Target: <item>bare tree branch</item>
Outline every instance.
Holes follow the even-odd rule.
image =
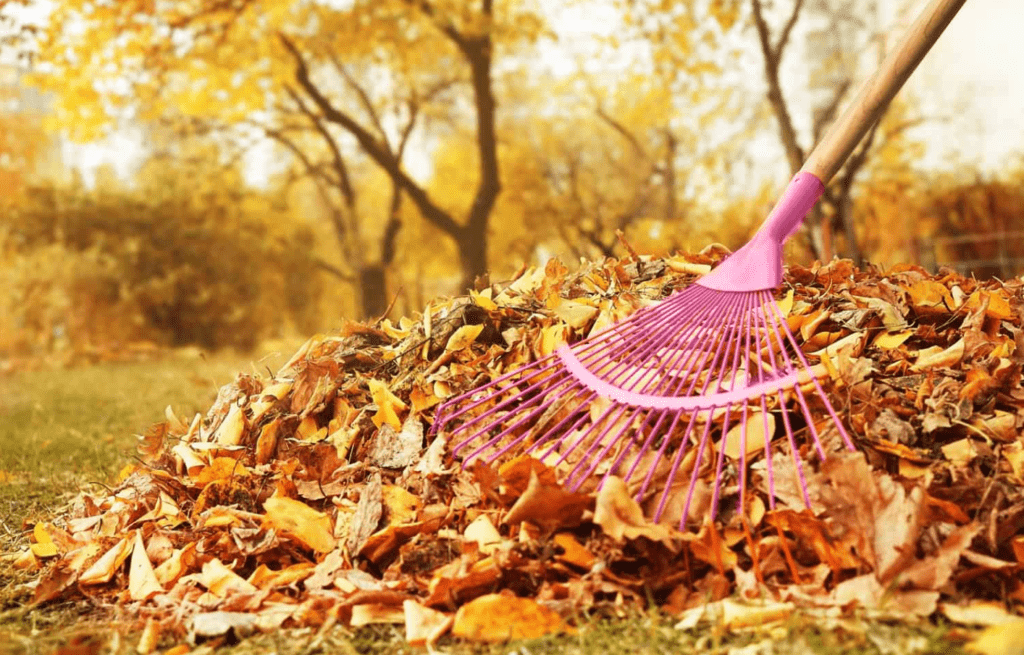
[[[292,55],[296,63],[295,78],[305,92],[317,106],[325,119],[341,126],[354,136],[362,148],[409,196],[420,210],[425,219],[452,236],[459,236],[462,232],[463,228],[429,198],[428,194],[402,170],[394,155],[368,131],[351,117],[338,109],[324,96],[310,78],[309,70],[304,58],[292,41],[281,32],[278,37]]]

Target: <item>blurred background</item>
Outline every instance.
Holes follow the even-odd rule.
[[[617,230],[640,252],[658,255],[720,243],[736,249],[752,235],[804,157],[924,2],[891,0],[0,0],[0,363],[58,356],[64,362],[113,358],[173,347],[252,349],[263,342],[333,329],[347,319],[412,316],[436,296],[512,275],[520,266],[622,255]],[[971,0],[787,246],[787,261],[805,264],[838,256],[886,267],[899,261],[1005,280],[1024,271],[1024,49],[1020,48],[1024,2]]]

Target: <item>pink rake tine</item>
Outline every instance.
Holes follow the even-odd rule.
[[[588,471],[583,476],[584,478],[592,474],[595,469],[599,465],[601,460],[615,444],[618,440],[609,440],[598,455]],[[619,465],[624,457],[633,446],[627,446],[623,451],[606,474],[602,480],[602,485],[609,475],[616,471]],[[657,370],[657,373],[662,373],[667,370],[674,369],[678,367],[675,362],[670,360],[662,363]],[[659,380],[656,375],[648,384],[655,383],[655,390],[669,383],[669,379],[664,377]],[[587,456],[589,456],[611,426],[609,425],[599,439],[597,439],[588,451]],[[641,432],[643,427],[647,425],[656,412],[647,412],[647,415],[641,427]],[[680,386],[685,382],[687,375],[683,374],[676,386]],[[637,384],[640,384],[640,379],[631,384],[630,390],[635,392]],[[677,341],[686,341],[683,336],[689,333],[684,333],[675,339]],[[642,408],[634,408],[633,417],[641,412]],[[580,467],[578,464],[570,475],[570,479],[575,474]],[[684,355],[684,351],[680,350],[676,356],[676,360]],[[664,417],[664,413],[660,413],[659,426]],[[645,490],[641,490],[641,497]],[[689,351],[692,357],[693,351]],[[687,372],[691,369],[688,366]],[[706,340],[708,335],[704,335]],[[628,474],[626,480],[628,482]]]
[[[751,402],[760,402],[770,507],[775,508],[776,490],[767,401],[770,393],[776,398],[805,506],[811,503],[802,457],[788,412],[801,412],[815,453],[821,458],[827,456],[801,385],[809,380],[848,451],[855,447],[770,293],[781,285],[783,268],[782,244],[793,235],[834,176],[966,0],[933,0],[816,146],[754,237],[709,273],[656,306],[643,309],[621,323],[577,343],[558,347],[555,352],[441,404],[431,431],[461,437],[452,453],[482,442],[463,461],[464,465],[481,455],[492,461],[541,430],[535,422],[553,423],[527,448],[528,453],[546,445],[545,459],[564,447],[555,466],[580,453],[565,481],[574,491],[601,466],[616,445],[622,447],[599,484],[618,471],[635,448],[636,455],[624,478],[628,483],[660,437],[660,442],[636,498],[644,498],[671,443],[677,443],[654,519],[661,520],[677,472],[686,456],[697,419],[704,415],[704,430],[697,443],[680,529],[684,529],[717,412],[724,409],[710,516],[715,518],[724,480],[726,439],[734,411],[742,404],[738,466],[739,512],[745,518],[748,483],[747,429]],[[593,416],[589,404],[599,396],[611,402]],[[688,422],[678,443],[674,437],[684,417]],[[743,384],[738,386],[740,360],[743,364]],[[789,388],[796,407],[786,406]]]

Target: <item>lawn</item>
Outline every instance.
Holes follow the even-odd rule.
[[[160,419],[169,404],[180,417],[189,418],[211,406],[219,386],[232,380],[236,372],[276,370],[294,349],[284,346],[281,353],[251,356],[227,355],[203,356],[193,351],[176,352],[156,362],[98,365],[68,370],[28,372],[0,378],[0,551],[8,553],[25,548],[32,523],[52,516],[81,489],[111,483],[118,471],[134,457],[135,436]],[[705,627],[687,631],[673,629],[674,617],[625,615],[618,617],[580,617],[578,635],[488,646],[460,644],[447,637],[439,643],[443,652],[512,654],[569,653],[650,653],[711,652],[756,655],[762,653],[960,653],[958,632],[925,624],[918,626],[886,625],[849,617],[827,621],[800,613],[772,629],[728,634]],[[13,569],[9,559],[0,561],[0,653],[57,653],[61,655],[90,655],[94,653],[134,653],[139,636],[122,626],[116,613],[79,599],[31,609],[27,604],[32,594],[24,586],[33,576]],[[425,652],[405,644],[401,626],[373,626],[353,631],[338,626],[325,631],[285,631],[248,638],[237,644],[204,644],[191,652],[262,653],[372,653],[389,654]],[[165,650],[174,644],[161,643]]]

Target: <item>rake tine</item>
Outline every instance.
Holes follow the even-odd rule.
[[[714,489],[711,510],[711,519],[716,518],[722,479],[722,475],[725,459],[726,441],[729,430],[729,423],[731,411],[731,405],[726,412],[721,433],[718,461],[716,467]],[[740,352],[744,334],[740,332],[736,341],[732,365],[733,377],[738,369]],[[745,298],[741,305],[741,317],[746,315],[750,306],[749,298]],[[745,416],[747,403],[743,403]],[[721,390],[721,377],[719,383],[719,390]],[[745,423],[741,429],[745,431]]]
[[[815,376],[811,375],[811,380],[819,397],[823,402],[833,422],[836,426],[847,449],[852,452],[855,448],[845,429],[839,420],[832,405],[828,399]],[[779,323],[794,346],[795,353],[807,371],[811,368],[801,348],[795,346],[795,338],[784,320]],[[809,421],[809,425],[820,455],[824,458],[824,452],[819,442],[813,421]],[[805,412],[809,412],[803,399],[803,395],[796,385],[797,393]]]
[[[694,423],[701,412],[697,411],[692,413],[685,433],[671,465],[661,498],[655,513],[655,521],[660,520],[673,482],[676,474],[685,454]],[[691,480],[681,524],[685,523],[694,490],[696,476],[699,472],[703,452],[711,426],[713,415],[718,406],[716,405],[708,409],[707,419],[694,466],[694,475]],[[643,488],[645,492],[669,442],[670,430],[646,478]],[[713,362],[718,361],[725,343],[724,339],[719,342]],[[730,316],[735,312],[735,299],[727,306],[726,310]],[[694,377],[687,394],[691,394],[698,381]],[[679,381],[676,386],[677,392],[686,381],[685,375]],[[706,392],[710,382],[710,377],[705,381],[702,393]],[[701,341],[707,341],[712,335],[707,331]],[[681,410],[676,413],[677,419],[682,414]],[[702,362],[707,359],[707,353],[705,353]]]
[[[659,521],[666,501],[668,491],[671,487],[672,481],[685,453],[696,418],[700,411],[691,414],[684,434],[669,471],[669,475],[666,481],[663,494],[655,513],[654,522]],[[647,475],[642,490],[645,493],[651,480],[669,442],[666,434],[666,439],[659,450],[658,454]],[[682,411],[676,411],[677,420],[681,415]]]
[[[656,352],[658,343],[645,341],[641,348],[637,348],[637,343],[628,338],[633,335],[642,336],[654,330],[663,331],[670,335],[670,331],[666,329],[677,325],[680,317],[684,317],[692,306],[697,305],[703,294],[689,291],[695,287],[691,287],[671,297],[655,308],[642,309],[621,324],[622,330],[608,329],[624,333],[619,335],[620,342],[618,346],[603,352],[599,351],[591,355],[582,355],[594,349],[595,344],[587,344],[577,348],[576,353],[581,362],[590,362],[595,355],[600,359],[615,359],[621,352],[632,353],[632,357],[627,362],[640,361],[652,352]]]
[[[607,439],[604,446],[596,457],[592,457],[592,451],[600,444],[604,441],[607,433],[616,423],[629,406],[623,405],[620,412],[608,425],[599,437],[595,439],[590,447],[581,459],[567,477],[568,480],[572,479],[583,465],[591,458],[593,462],[588,470],[581,476],[576,484],[577,488],[582,481],[588,477],[594,472],[610,449],[618,442],[618,438],[611,439]],[[643,408],[634,407],[627,423],[627,426],[636,420],[637,416],[643,413]]]
[[[538,405],[534,410],[503,430],[472,452],[465,461],[469,461],[485,449],[495,444],[503,437],[547,410],[547,406],[542,403],[544,397],[539,395],[521,405],[520,408],[528,408],[534,405]],[[481,433],[485,433],[501,425],[506,420],[507,415],[497,417],[482,430],[462,441],[453,448],[453,454],[457,454],[463,447],[476,440]],[[498,451],[496,456],[502,454],[508,450],[510,446],[519,443],[529,435],[527,431],[507,446]],[[474,422],[488,416],[494,416],[495,408],[475,419]],[[585,389],[577,383],[576,387],[577,393]],[[492,457],[487,461],[494,461]],[[561,382],[556,386],[562,386]]]
[[[685,362],[689,362],[672,393],[677,394],[688,377],[695,364],[700,368],[714,369],[725,343],[724,336],[719,342],[715,355],[710,366],[705,367],[704,364],[709,355],[706,348],[699,348],[703,355],[699,362],[691,361],[697,353],[693,350],[676,349],[677,353],[674,360],[670,361],[665,367],[673,369],[681,368],[683,362],[678,361],[686,356]],[[729,300],[725,307],[721,307],[713,314],[717,317],[720,313],[730,317],[735,313],[735,305],[738,298]],[[715,335],[707,330],[701,339],[700,343],[709,342],[709,347],[713,344]],[[667,379],[650,393],[662,391],[665,386],[671,387],[671,382]],[[710,377],[706,381],[702,393],[706,392]],[[692,393],[693,387],[687,392]],[[688,351],[689,355],[685,355]]]
[[[775,509],[774,468],[771,447],[771,436],[768,431],[766,395],[760,396],[763,425],[763,434],[765,449],[766,464],[769,486],[769,505],[771,509]],[[763,381],[762,351],[761,320],[761,312],[756,310],[753,314],[755,326],[755,342],[757,353],[757,375],[759,383]],[[763,297],[759,295],[758,300],[763,309]]]
[[[791,454],[795,466],[806,507],[811,508],[803,467],[802,459],[799,453],[789,419],[789,413],[785,409],[783,389],[777,391],[783,421],[790,446]],[[777,313],[782,322],[781,315],[776,308],[772,315],[772,321],[765,320],[775,335],[781,350],[785,354],[785,344],[782,340],[776,327],[775,313]],[[773,347],[768,347],[768,353],[773,369],[778,368]],[[766,304],[774,305],[776,301],[765,291],[764,295],[768,297]],[[770,333],[768,336],[770,341]]]
[[[565,423],[575,418],[576,420],[570,428],[564,431],[561,437],[549,446],[548,450],[539,458],[545,460],[552,455],[557,448],[574,432],[584,423],[590,419],[588,411],[581,408],[578,417],[574,412],[564,418],[557,424],[548,430],[527,449],[526,454],[531,453],[542,445],[564,426]],[[592,392],[587,399],[592,399],[596,394]]]
[[[635,343],[623,345],[622,350],[633,350],[632,356],[619,360],[618,364],[610,369],[605,368],[599,372],[607,379],[618,370],[618,375],[609,379],[609,383],[616,384],[621,377],[629,371],[629,367],[638,362],[647,360],[652,354],[656,353],[677,335],[668,330],[662,330],[664,335],[646,342],[642,348],[637,348]],[[714,308],[710,307],[700,311],[699,315],[707,313],[714,313]],[[610,361],[614,361],[612,358],[619,353],[613,352],[608,355]],[[663,371],[666,365],[662,364],[656,372]],[[673,321],[658,321],[657,324],[664,323],[671,324]],[[643,328],[641,336],[651,331]],[[693,331],[692,325],[688,325],[691,332]],[[630,389],[635,391],[635,383]],[[690,294],[698,297],[702,294]]]
[[[705,451],[707,446],[716,406],[709,409],[706,425],[698,449],[689,485],[686,501],[680,523],[680,530],[684,527],[688,516]],[[722,339],[716,352],[715,359],[710,368],[714,369],[717,362],[721,357],[721,366],[717,385],[720,392],[722,380],[727,367],[727,359],[720,356],[728,352],[728,348],[723,348],[728,343],[731,347],[733,331],[729,331]],[[744,298],[737,298],[737,302],[730,302],[728,309],[728,324],[735,330],[736,325],[733,321],[737,316],[737,311],[741,312]],[[720,479],[720,472],[724,456],[724,442],[716,474],[715,493],[716,502]],[[730,410],[727,404],[723,432],[723,439],[727,431]],[[705,382],[701,395],[706,394],[711,381],[710,376]],[[734,368],[738,360],[739,350],[737,346],[734,357]],[[714,509],[712,509],[712,518],[714,518]]]
[[[749,401],[744,401],[743,406],[743,421],[741,429],[740,444],[739,479],[740,515],[745,516],[746,475],[747,469],[747,433]],[[757,297],[747,297],[750,302],[745,318],[745,328],[746,340],[744,352],[747,360],[744,369],[744,386],[750,386],[750,365],[751,339],[753,314],[757,304]]]
[[[559,366],[555,355],[550,355],[519,370],[513,371],[498,378],[469,392],[457,396],[444,403],[443,408],[452,403],[495,387],[513,376],[520,375],[515,383],[498,390],[487,397],[481,398],[467,405],[449,416],[445,417],[447,422],[453,420],[469,411],[515,388],[516,385],[534,378],[551,369]],[[551,363],[526,377],[520,377],[524,373],[550,359]],[[480,417],[457,427],[451,434],[476,424]],[[500,409],[511,402],[517,400],[519,396],[514,396],[491,409]],[[529,391],[544,383],[543,379],[521,392],[520,395]],[[563,379],[572,379],[572,376],[563,372]]]

